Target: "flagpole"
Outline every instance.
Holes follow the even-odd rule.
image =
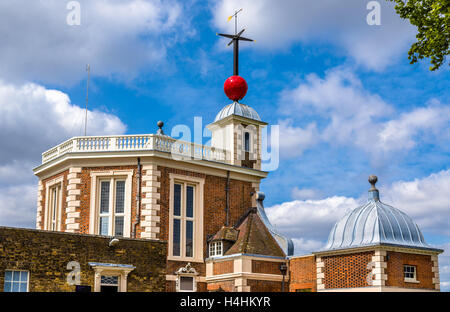
[[[86,69],[88,71],[87,88],[86,100],[85,117],[85,123],[84,136],[88,135],[87,134],[87,126],[88,108],[88,100],[89,90],[90,72],[90,66],[88,63]]]

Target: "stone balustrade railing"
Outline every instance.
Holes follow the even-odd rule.
[[[227,163],[227,154],[225,150],[203,145],[196,144],[191,142],[180,141],[167,136],[151,134],[149,135],[137,135],[105,136],[77,137],[70,139],[47,151],[42,154],[42,164],[67,153],[100,152],[142,151],[158,151],[170,153],[174,159],[200,159],[217,161]]]

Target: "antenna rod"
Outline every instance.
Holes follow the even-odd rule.
[[[90,72],[90,66],[91,65],[87,64],[86,71],[88,72],[87,87],[86,103],[85,116],[85,123],[84,136],[88,135],[87,134],[87,125],[88,107],[88,100],[89,90]]]

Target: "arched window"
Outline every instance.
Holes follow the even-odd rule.
[[[244,137],[244,151],[246,152],[250,152],[250,134],[249,132],[245,132]]]

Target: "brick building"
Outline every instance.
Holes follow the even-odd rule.
[[[352,291],[439,290],[438,254],[443,251],[427,246],[418,227],[407,215],[381,202],[374,180],[367,204],[352,211],[335,225],[325,248],[310,255],[293,257],[293,242],[275,231],[265,214],[260,183],[269,174],[261,170],[262,129],[267,125],[251,107],[235,101],[222,109],[208,127],[212,133],[211,146],[176,140],[164,134],[162,121],[156,134],[88,137],[74,137],[41,154],[43,163],[33,170],[39,179],[36,224],[37,230],[0,229],[0,281],[6,291],[27,283],[29,291],[72,291],[77,288],[64,282],[68,262],[80,260],[81,279],[76,283],[92,290],[141,291]]]
[[[369,181],[372,185],[367,203],[351,211],[335,224],[330,233],[327,244],[323,249],[303,257],[294,257],[290,259],[291,280],[290,291],[368,291],[372,292],[397,291],[439,291],[440,287],[438,256],[443,250],[433,248],[426,243],[420,230],[410,217],[401,211],[380,201],[379,191],[375,187],[377,176],[370,176]]]
[[[156,134],[73,138],[43,153],[42,162],[34,171],[39,180],[36,225],[39,230],[115,238],[119,240],[133,239],[166,242],[165,282],[167,291],[191,290],[201,291],[225,289],[235,291],[279,291],[288,281],[286,272],[280,271],[280,265],[286,266],[289,258],[293,253],[292,242],[275,232],[265,214],[263,204],[263,194],[259,192],[260,181],[268,175],[261,168],[261,129],[267,125],[251,107],[235,101],[220,111],[212,124],[208,126],[212,133],[211,147],[177,140],[164,134],[162,121],[158,123],[159,129]],[[225,237],[223,241],[216,236],[222,229],[228,229],[228,233],[234,233],[235,238]]]

